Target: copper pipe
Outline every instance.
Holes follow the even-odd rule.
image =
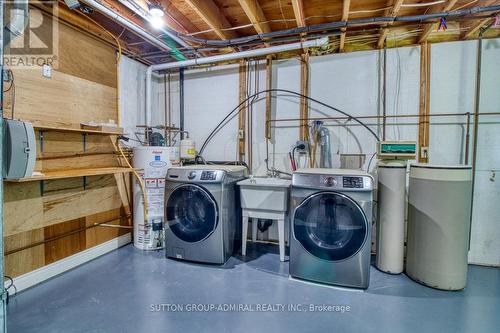
[[[5,256],[15,253],[41,245],[63,238],[85,231],[89,229],[97,227],[101,225],[110,223],[119,220],[120,222],[131,218],[131,214],[127,214],[118,218],[113,219],[94,224],[94,225],[83,227],[85,228],[80,228],[64,234],[40,241],[18,248],[14,250],[6,251]]]

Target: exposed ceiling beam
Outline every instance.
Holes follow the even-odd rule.
[[[271,32],[271,29],[263,12],[261,7],[258,2],[259,1],[253,0],[238,0],[240,5],[251,22],[253,24],[254,28],[259,34]]]
[[[425,25],[422,33],[419,39],[419,43],[425,42],[432,31],[436,30],[438,26],[438,23],[430,23]],[[435,13],[445,11],[443,12],[447,12],[451,10],[457,2],[459,0],[450,0],[443,6],[445,7],[436,7],[438,8],[426,14],[428,14]]]
[[[234,31],[230,30],[223,30],[232,27],[227,19],[221,12],[217,5],[211,0],[185,0],[188,5],[200,16],[211,29],[213,29],[217,36],[223,40],[235,38],[238,36]]]
[[[175,30],[180,31],[186,33],[190,33],[199,31],[199,29],[188,19],[182,14],[170,0],[161,0],[161,2],[164,7],[166,15],[165,14],[166,20],[168,25]]]
[[[465,33],[462,38],[463,39],[470,39],[474,37],[475,33],[479,30],[484,26],[488,25],[494,18],[485,18],[487,19],[483,19],[478,22],[473,23]]]
[[[404,1],[405,0],[394,0],[391,8],[386,10],[385,15],[388,16],[392,17],[396,17]],[[384,45],[386,39],[389,32],[389,28],[388,27],[384,27],[378,40],[377,44],[377,48],[382,48]]]
[[[350,4],[350,0],[343,0],[342,18],[340,19],[343,21],[347,21],[348,19]],[[340,37],[339,52],[343,52],[344,50],[346,34],[346,29],[344,28],[341,33]]]
[[[298,27],[303,27],[306,25],[305,22],[304,10],[303,1],[301,0],[291,0],[294,13],[296,22]]]

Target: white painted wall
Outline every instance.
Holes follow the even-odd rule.
[[[311,58],[310,77],[311,87],[310,96],[356,116],[375,115],[382,114],[382,97],[380,73],[381,51],[368,51]],[[497,174],[500,167],[499,129],[500,117],[483,118],[480,124],[478,166],[470,255],[470,262],[500,265],[500,193]],[[211,131],[238,103],[238,66],[224,66],[185,71],[185,127],[196,141],[198,149]],[[432,45],[431,78],[431,113],[452,113],[473,112],[476,56],[476,41],[436,44]],[[386,111],[387,115],[419,114],[419,81],[420,47],[405,47],[387,50],[387,72]],[[464,117],[434,118],[430,128],[430,163],[453,164],[462,163],[464,158]],[[366,154],[365,168],[376,149],[375,140],[364,128],[352,121],[327,121],[331,136],[334,167],[340,167],[340,154]],[[500,82],[500,39],[484,41],[483,74],[481,112],[497,112],[500,99],[497,89]],[[270,164],[283,171],[290,171],[288,153],[299,137],[298,121],[273,123],[274,138],[269,145]],[[140,79],[146,69],[136,64],[128,64],[122,76],[123,90],[128,94],[122,102],[123,123],[132,124],[138,119],[131,115],[138,110],[143,113],[143,102],[140,102],[143,85]],[[264,94],[254,104],[252,116],[253,122],[253,174],[266,175],[265,105]],[[237,118],[233,118],[212,140],[203,155],[208,160],[235,160],[237,156]],[[273,87],[300,92],[300,63],[297,58],[273,62]],[[386,140],[418,140],[417,118],[389,118],[387,122]],[[280,94],[274,98],[274,119],[295,118],[299,116],[299,98]],[[255,72],[253,66],[249,77],[250,93],[265,88],[265,70],[262,63]],[[163,105],[163,84],[161,80],[155,84],[155,105],[158,114],[155,119],[162,121]],[[310,117],[335,116],[335,112],[312,103]],[[176,76],[171,91],[174,114],[178,107],[178,81]],[[382,130],[376,120],[364,120],[376,133]],[[137,78],[136,86],[124,75],[131,75]],[[377,164],[373,160],[371,170]],[[308,161],[301,159],[302,166]],[[268,235],[273,238],[274,230]]]
[[[120,110],[120,125],[129,136],[135,139],[134,133],[138,133],[141,140],[143,140],[142,131],[135,126],[145,124],[145,78],[147,66],[122,55],[119,68],[120,102],[119,101]],[[168,95],[168,85],[164,86],[166,81],[164,76],[155,76],[152,86],[152,114],[151,125],[163,125],[165,122],[165,103],[169,104],[168,98],[171,97],[172,112],[172,121],[175,125],[179,125],[179,85],[178,74],[171,75],[171,91]],[[130,140],[127,144],[134,147],[140,143]],[[167,88],[167,98],[165,101],[165,91]]]

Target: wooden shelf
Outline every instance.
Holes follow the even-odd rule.
[[[104,131],[85,129],[69,128],[62,127],[48,126],[34,125],[33,127],[37,130],[46,131],[57,132],[78,133],[86,134],[107,135],[120,135],[124,133],[122,132],[108,131]]]
[[[124,167],[107,167],[105,168],[97,168],[75,169],[68,170],[48,171],[42,175],[38,176],[34,176],[25,178],[5,180],[7,182],[26,182],[48,180],[60,179],[69,178],[101,175],[112,174],[127,173],[132,172],[132,169]]]

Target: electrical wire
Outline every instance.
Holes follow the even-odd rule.
[[[375,153],[377,152],[373,153],[370,159],[367,167],[366,172],[369,172],[371,164],[374,158],[377,153]]]
[[[435,1],[426,3],[421,3],[405,4],[401,4],[401,7],[426,7],[433,6],[439,4],[441,4],[445,2],[444,0],[437,0],[439,1]]]
[[[267,93],[277,92],[281,92],[293,95],[295,97],[300,97],[316,103],[324,107],[328,108],[337,112],[349,118],[354,120],[366,129],[375,137],[377,141],[381,141],[380,140],[377,134],[363,122],[357,118],[339,109],[303,94],[293,91],[285,89],[271,88],[273,89],[268,89],[262,90],[252,95],[251,95],[241,102],[230,112],[220,121],[204,142],[198,154],[201,157],[206,147],[211,140],[219,131],[225,124],[227,120],[235,116],[241,112],[241,106],[243,105],[253,98],[262,94]]]

